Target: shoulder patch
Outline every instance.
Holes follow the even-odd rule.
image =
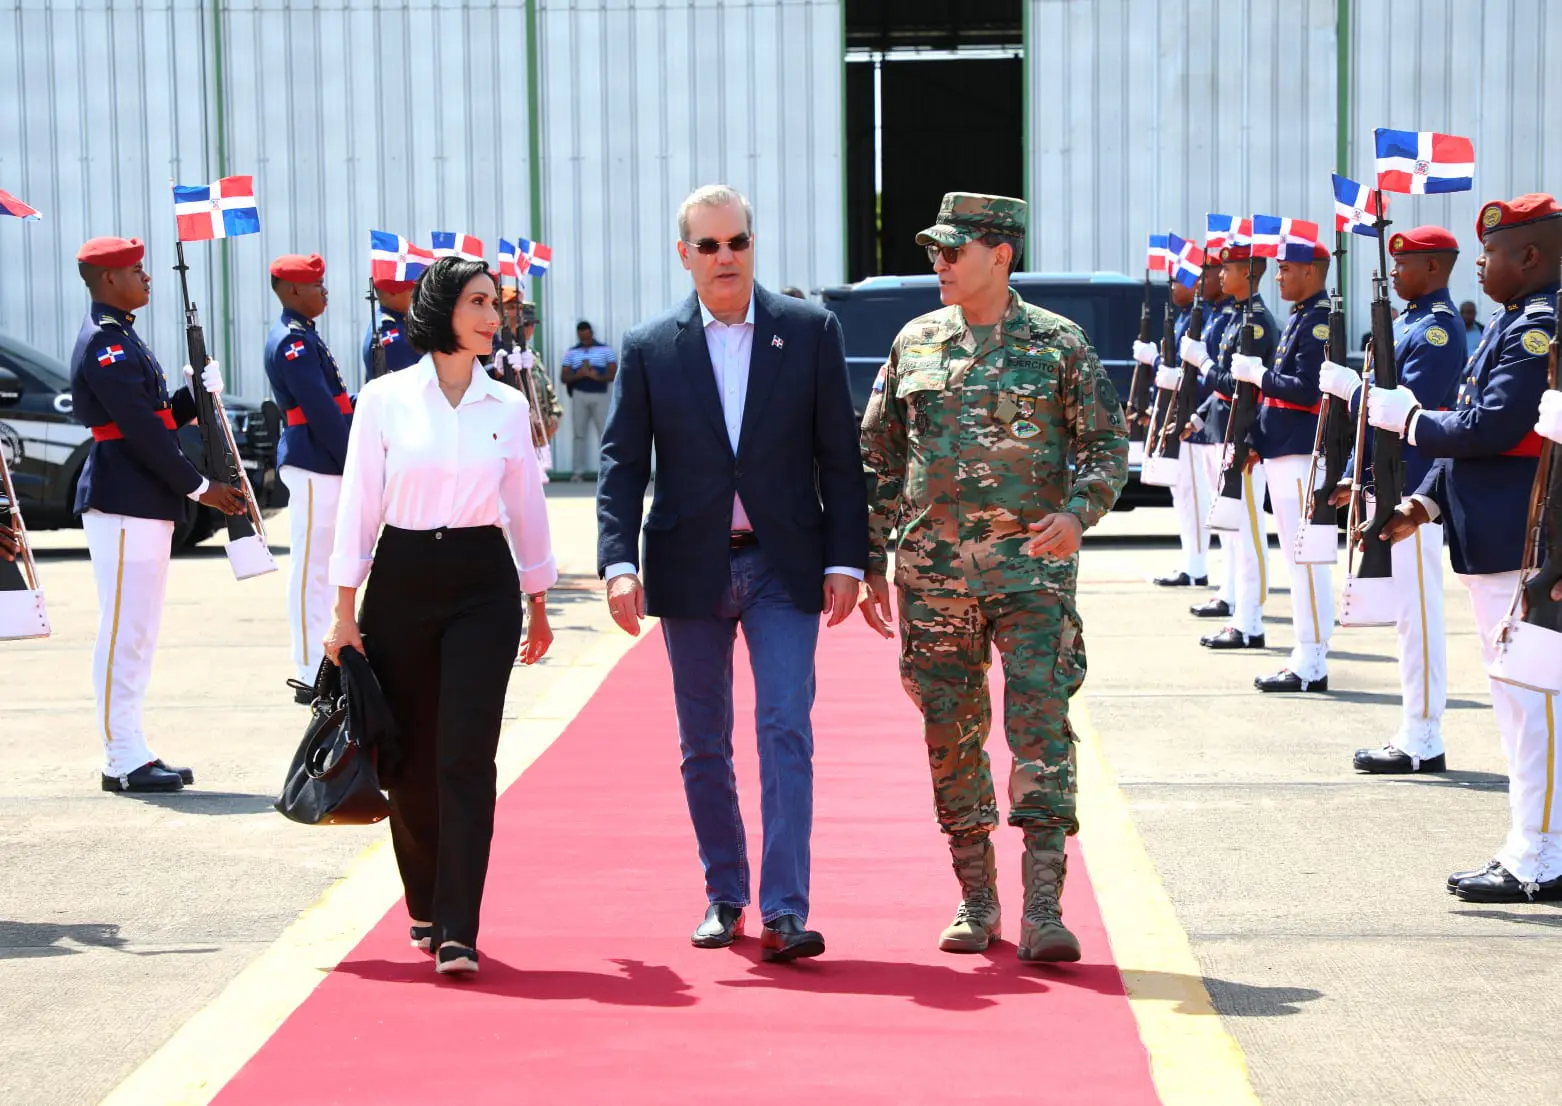
[[[1547,333],[1539,329],[1530,329],[1525,331],[1521,339],[1522,347],[1528,352],[1537,356],[1545,355],[1549,350],[1551,338]]]
[[[1321,340],[1327,340],[1329,336],[1329,326],[1325,323],[1321,323],[1315,325],[1312,329],[1312,334],[1314,338]]]
[[[1447,345],[1449,338],[1448,332],[1440,326],[1434,325],[1427,328],[1425,332],[1426,339],[1430,344],[1440,347]]]
[[[1264,327],[1261,323],[1255,322],[1251,324],[1253,335],[1254,340],[1262,339],[1265,333]]]

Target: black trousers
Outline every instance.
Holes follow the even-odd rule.
[[[398,725],[402,747],[402,766],[388,783],[392,840],[411,918],[433,922],[435,945],[447,940],[475,946],[493,829],[496,798],[496,753],[506,692],[522,634],[523,604],[516,568],[500,528],[482,527],[412,531],[384,527],[363,596],[360,625],[368,657]]]

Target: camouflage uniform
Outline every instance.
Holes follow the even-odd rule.
[[[994,890],[994,864],[988,838],[999,817],[985,744],[992,721],[986,674],[996,644],[1005,674],[1004,724],[1015,762],[1009,779],[1010,823],[1024,828],[1028,921],[1033,888],[1052,887],[1051,908],[1062,883],[1064,838],[1077,831],[1074,738],[1068,719],[1068,700],[1085,679],[1085,651],[1075,602],[1077,559],[1034,558],[1025,552],[1031,525],[1056,512],[1072,512],[1087,529],[1112,507],[1127,477],[1128,436],[1118,395],[1078,325],[1024,301],[1011,289],[1007,313],[979,345],[957,305],[916,318],[901,331],[876,381],[864,418],[862,444],[870,501],[870,573],[887,574],[892,530],[898,532],[895,550],[903,684],[923,714],[938,819],[950,842],[957,874],[967,894]],[[936,225],[917,237],[922,244],[959,245],[988,232],[1024,237],[1025,204],[1019,200],[950,193]]]
[[[563,411],[550,375],[544,364],[539,351],[532,349],[533,363],[531,370],[532,381],[538,407],[544,426],[547,441],[551,441],[559,426]],[[532,301],[522,301],[522,326],[538,323],[536,307]]]

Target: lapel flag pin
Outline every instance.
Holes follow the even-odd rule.
[[[772,346],[775,348],[780,349],[784,347],[784,342],[781,336],[775,335],[772,339]]]

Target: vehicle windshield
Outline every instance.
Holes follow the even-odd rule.
[[[68,374],[64,365],[48,355],[16,339],[6,336],[0,336],[0,363],[36,378],[40,383],[58,392],[67,392],[71,389]]]

